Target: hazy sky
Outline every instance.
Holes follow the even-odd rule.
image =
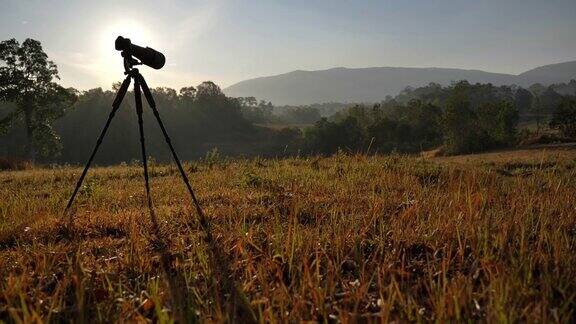
[[[98,87],[110,88],[112,83],[123,78],[121,57],[114,49],[114,40],[118,34],[133,39],[134,43],[150,46],[164,52],[168,65],[161,70],[142,69],[151,86],[168,86],[176,88],[211,80],[224,87],[248,78],[283,73],[298,69],[307,70],[325,69],[338,66],[353,67],[383,66],[448,67],[475,69],[516,74],[537,66],[576,59],[576,0],[436,0],[342,1],[330,0],[242,1],[238,0],[210,1],[157,0],[153,1],[123,1],[0,0],[0,40],[16,38],[22,42],[27,36],[40,40],[48,54],[58,65],[63,85],[84,89]]]

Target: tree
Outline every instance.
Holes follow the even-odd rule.
[[[541,106],[544,111],[544,113],[548,114],[552,114],[556,108],[560,105],[563,100],[563,97],[559,94],[550,86],[539,96]]]
[[[443,113],[442,119],[442,123],[444,138],[445,151],[450,154],[467,153],[473,152],[479,150],[478,139],[480,137],[478,129],[475,125],[475,114],[468,101],[455,99],[447,104]]]
[[[212,98],[221,98],[225,97],[221,90],[220,87],[211,81],[206,81],[204,82],[203,82],[199,85],[198,86],[196,90],[196,96],[199,100],[203,99]]]
[[[523,88],[519,88],[516,92],[514,96],[514,105],[519,112],[526,112],[530,110],[533,104],[533,96],[531,92]]]
[[[238,100],[242,107],[256,107],[258,104],[258,102],[256,98],[252,96],[248,97],[238,97],[237,100]]]
[[[188,86],[190,87],[182,87],[179,92],[179,95],[193,100],[194,99],[196,94],[196,89],[192,86]]]
[[[564,136],[572,138],[576,138],[576,99],[572,98],[565,98],[560,104],[557,108],[550,123],[551,128],[560,130]]]
[[[477,117],[477,127],[480,131],[482,136],[482,142],[480,143],[484,149],[506,146],[513,144],[516,139],[516,129],[519,118],[519,114],[517,109],[512,103],[504,101],[498,101],[500,102],[487,103],[482,105],[478,108],[476,113]]]
[[[13,111],[0,120],[0,132],[5,132],[23,117],[26,131],[26,153],[33,162],[36,157],[36,151],[46,156],[56,153],[59,149],[59,138],[52,128],[52,122],[63,115],[66,109],[72,106],[76,98],[76,93],[72,90],[63,88],[52,80],[59,79],[57,68],[53,62],[48,60],[48,56],[43,50],[40,42],[32,39],[27,39],[20,45],[14,38],[0,43],[0,60],[3,64],[0,68],[0,100],[13,103],[17,106]]]
[[[362,129],[355,117],[349,116],[344,119],[336,122],[329,121],[325,118],[320,119],[313,127],[306,129],[304,136],[305,141],[308,147],[308,150],[314,153],[331,154],[335,152],[339,149],[344,149],[350,151],[354,151],[360,149],[364,138]]]
[[[262,99],[259,103],[255,97],[239,97],[235,98],[238,104],[240,105],[242,114],[247,120],[253,123],[268,123],[273,122],[273,110],[274,108],[271,102],[267,102]]]
[[[397,148],[401,144],[402,140],[398,135],[401,127],[398,121],[391,119],[387,117],[382,117],[377,120],[372,124],[368,126],[367,130],[367,134],[370,139],[370,141],[374,141],[373,146],[381,151],[386,152],[392,151],[392,150]]]
[[[279,119],[285,123],[294,124],[311,124],[316,122],[322,118],[318,109],[307,106],[301,106],[297,107],[284,108],[280,114]]]
[[[440,140],[442,135],[441,132],[440,121],[442,112],[440,108],[432,104],[428,103],[426,104],[420,100],[411,100],[403,109],[400,121],[401,121],[410,127],[410,141],[413,142],[418,143],[421,148],[436,144]]]

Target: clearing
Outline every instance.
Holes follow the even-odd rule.
[[[63,168],[0,172],[0,320],[49,321],[168,321],[173,318],[185,320],[220,321],[234,315],[239,322],[250,320],[292,322],[303,320],[328,321],[334,320],[485,321],[575,322],[576,318],[576,151],[566,146],[453,157],[425,159],[395,155],[387,156],[336,155],[328,158],[254,159],[184,164],[210,223],[221,255],[217,261],[205,241],[189,198],[175,166],[152,165],[150,169],[152,192],[158,222],[153,222],[145,205],[142,171],[138,164],[91,169],[73,208],[72,226],[62,212],[81,169]]]

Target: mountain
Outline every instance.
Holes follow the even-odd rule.
[[[572,79],[576,79],[576,61],[569,61],[571,62],[560,63],[541,66],[518,75],[516,79],[516,84],[524,86],[528,86],[535,83],[539,83],[547,85],[554,83],[568,82]]]
[[[494,73],[477,70],[469,70],[445,68],[410,68],[388,67],[356,68],[334,68],[326,70],[310,71],[295,71],[279,75],[263,77],[242,81],[224,89],[224,93],[233,97],[243,97],[252,96],[262,100],[270,101],[276,105],[301,105],[328,102],[375,102],[383,100],[386,95],[396,95],[407,86],[417,87],[426,85],[432,81],[446,86],[453,81],[466,80],[472,83],[491,83],[496,85],[515,84],[526,87],[534,83],[550,84],[552,83],[567,82],[576,77],[576,61],[543,66],[518,75]]]

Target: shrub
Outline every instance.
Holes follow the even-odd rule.
[[[558,105],[556,110],[550,123],[550,127],[558,130],[565,136],[571,138],[576,138],[576,99],[572,98],[567,98]]]
[[[32,163],[28,160],[12,157],[0,157],[0,170],[24,170],[31,169],[32,167]]]

